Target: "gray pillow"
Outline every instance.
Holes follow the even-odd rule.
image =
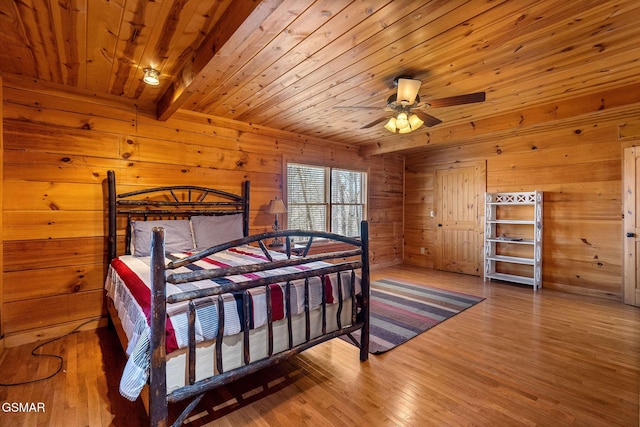
[[[193,216],[191,219],[196,249],[201,250],[244,237],[243,232],[243,214],[232,214],[234,215],[212,216]]]
[[[165,253],[185,252],[194,250],[193,237],[189,220],[155,220],[153,221],[132,221],[132,251],[133,255],[138,257],[150,255],[151,233],[153,227],[163,227],[165,234]]]

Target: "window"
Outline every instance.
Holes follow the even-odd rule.
[[[319,231],[328,231],[339,234],[353,237],[360,235],[360,223],[364,218],[366,210],[366,173],[362,172],[326,167],[288,163],[287,168],[287,188],[288,228]]]

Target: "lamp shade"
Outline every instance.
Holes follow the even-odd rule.
[[[267,208],[267,213],[270,214],[282,214],[287,212],[287,211],[286,207],[281,199],[275,199],[270,201],[270,202]]]
[[[414,114],[410,116],[408,120],[412,130],[415,130],[422,126],[425,123],[416,115]]]
[[[397,101],[405,105],[413,105],[421,85],[421,81],[414,79],[399,78],[397,86]]]
[[[396,127],[400,130],[404,129],[409,127],[409,123],[407,114],[403,112],[402,112],[397,115],[396,120]]]
[[[393,133],[395,133],[397,129],[396,126],[396,121],[395,117],[391,117],[387,123],[384,127],[389,131]]]

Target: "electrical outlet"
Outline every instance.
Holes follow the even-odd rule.
[[[420,248],[420,252],[423,256],[425,253],[425,248],[423,247]]]

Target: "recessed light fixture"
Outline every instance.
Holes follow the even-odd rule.
[[[159,77],[160,73],[158,70],[151,68],[145,68],[144,70],[144,74],[143,81],[148,84],[154,86],[160,85],[159,84]]]

